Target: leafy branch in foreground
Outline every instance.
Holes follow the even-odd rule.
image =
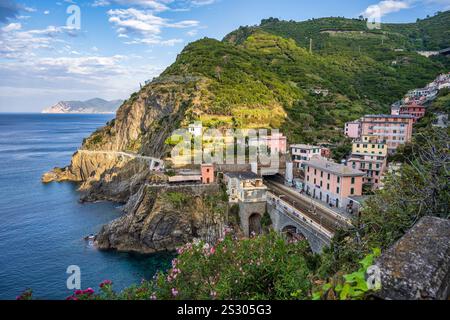
[[[359,270],[350,274],[344,275],[342,277],[336,276],[329,282],[323,285],[318,291],[313,294],[313,300],[361,300],[367,297],[367,295],[380,289],[379,284],[375,282],[375,286],[373,289],[369,288],[367,276],[369,267],[373,265],[375,258],[381,255],[381,250],[378,248],[373,249],[373,253],[366,256],[363,260],[359,262],[360,266]]]

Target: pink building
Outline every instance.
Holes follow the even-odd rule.
[[[314,198],[325,202],[339,208],[344,208],[353,201],[348,197],[361,196],[362,194],[363,178],[366,174],[361,171],[353,169],[344,165],[324,160],[313,160],[305,162],[305,178],[304,189],[306,193]]]
[[[359,121],[352,121],[354,122],[349,122],[345,124],[345,135],[349,137],[349,138],[356,139],[360,137],[361,133],[361,122]]]
[[[378,140],[385,141],[388,147],[389,152],[392,153],[401,145],[411,141],[414,121],[415,117],[408,115],[366,115],[361,120],[361,136],[372,136]]]
[[[260,140],[261,138],[262,143],[266,144],[269,149],[273,152],[277,153],[286,154],[287,152],[287,139],[283,134],[279,133],[272,133],[272,134],[265,137],[261,137]]]
[[[214,172],[215,172],[213,164],[202,164],[201,169],[201,173],[202,183],[205,184],[211,184],[215,182],[215,176]]]
[[[363,180],[363,184],[369,185],[376,190],[381,184],[382,176],[386,168],[386,157],[381,156],[365,155],[357,155],[353,154],[348,161],[348,166],[354,169],[362,171],[366,173],[366,175]]]

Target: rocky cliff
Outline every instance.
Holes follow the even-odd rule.
[[[102,249],[115,249],[121,251],[133,251],[143,253],[151,253],[164,250],[174,250],[179,246],[198,238],[213,244],[221,235],[226,221],[227,203],[222,191],[218,185],[186,187],[159,187],[144,185],[129,201],[125,207],[127,212],[124,216],[103,227],[96,239],[97,246]]]

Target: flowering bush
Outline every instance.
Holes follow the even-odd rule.
[[[25,291],[20,295],[16,297],[16,300],[32,300],[33,296],[33,291],[30,289],[28,289]]]
[[[309,277],[311,273],[308,260],[314,260],[314,256],[309,250],[308,244],[304,242],[294,242],[288,243],[282,238],[274,233],[250,239],[238,241],[229,235],[219,241],[216,246],[211,246],[202,242],[190,243],[178,249],[179,256],[172,261],[172,267],[167,274],[161,273],[156,276],[153,289],[155,298],[162,299],[293,299],[292,292],[302,292],[295,298],[307,298],[311,292]]]

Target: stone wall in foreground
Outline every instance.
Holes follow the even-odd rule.
[[[389,249],[377,260],[376,265],[380,268],[381,272],[382,290],[376,295],[382,299],[397,300],[445,300],[449,299],[450,293],[450,220],[431,217],[424,217],[402,238],[392,247]]]

